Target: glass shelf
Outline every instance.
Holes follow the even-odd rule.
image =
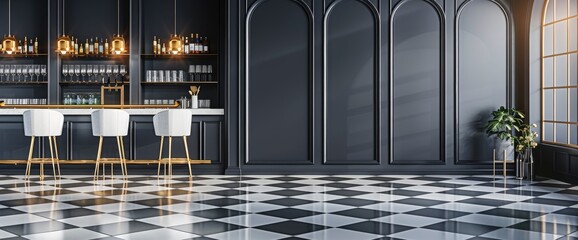
[[[182,85],[199,84],[217,84],[220,82],[216,81],[194,81],[192,82],[141,82],[141,84],[148,85]]]
[[[0,85],[39,85],[46,84],[49,82],[47,81],[25,81],[18,82],[20,81],[0,81]]]
[[[211,53],[207,54],[181,54],[177,55],[169,54],[141,54],[141,57],[147,59],[170,59],[189,58],[209,57],[215,57],[219,56],[218,54],[214,53]]]
[[[59,56],[63,59],[68,60],[77,59],[81,59],[100,60],[105,60],[114,59],[125,58],[130,56],[130,54],[123,54],[97,55],[84,55],[86,54],[80,55],[75,55],[69,54],[63,55],[59,54]]]
[[[34,58],[45,57],[49,55],[47,54],[0,54],[0,58]]]

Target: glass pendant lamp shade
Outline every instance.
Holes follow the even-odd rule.
[[[124,53],[126,49],[125,46],[125,42],[124,38],[121,35],[117,35],[113,37],[112,42],[112,50],[114,54],[120,54]]]
[[[58,37],[56,41],[56,48],[55,52],[59,53],[63,55],[72,52],[73,47],[71,47],[72,43],[72,42],[70,37],[65,35],[64,33],[65,21],[65,0],[63,0],[62,3],[62,36]]]
[[[70,37],[66,36],[67,35],[63,35],[57,39],[57,47],[56,52],[60,53],[61,54],[66,54],[71,51],[71,41]]]
[[[2,42],[3,51],[8,54],[12,54],[16,52],[17,50],[17,45],[16,38],[12,35],[7,35]]]
[[[179,54],[182,50],[182,44],[181,37],[180,37],[176,34],[172,36],[169,41],[169,46],[168,50],[173,54]]]

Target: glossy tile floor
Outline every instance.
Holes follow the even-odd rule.
[[[58,181],[33,179],[25,185],[21,176],[0,176],[0,238],[19,239],[148,239],[249,240],[296,239],[341,240],[405,239],[449,240],[454,239],[578,239],[578,187],[553,180],[541,179],[531,182],[485,176],[404,176],[396,175],[374,176],[347,175],[299,176],[196,176],[192,182],[185,176],[176,176],[169,180],[146,176],[130,176],[127,182],[119,179],[94,181],[88,176],[64,176]]]

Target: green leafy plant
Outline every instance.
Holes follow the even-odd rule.
[[[517,152],[522,152],[529,148],[534,148],[537,146],[537,142],[534,139],[538,137],[538,133],[534,132],[531,128],[535,128],[538,126],[535,124],[531,124],[533,125],[523,123],[520,127],[519,125],[520,131],[518,132],[518,136],[515,137],[516,149]]]
[[[514,146],[515,142],[515,138],[513,136],[513,131],[520,131],[520,127],[523,123],[523,118],[525,117],[523,113],[513,108],[506,108],[502,105],[500,108],[492,112],[492,119],[487,122],[486,129],[486,133],[490,136],[495,136],[500,139],[506,141],[510,141]]]

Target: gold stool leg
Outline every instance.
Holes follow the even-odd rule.
[[[59,177],[61,177],[61,173],[59,163],[58,144],[57,146],[56,136],[53,136],[54,146],[55,147],[56,163],[58,174]]]
[[[121,167],[121,171],[123,175],[124,177],[125,175],[125,174],[123,162],[123,156],[121,148],[121,144],[120,137],[118,136],[116,136],[118,152],[119,154],[119,162]],[[113,164],[111,164],[111,170],[112,172],[112,168]]]
[[[185,150],[187,161],[188,166],[189,170],[189,175],[191,179],[192,177],[192,171],[191,164],[191,160],[189,156],[189,152],[188,148],[187,137],[185,136],[183,136],[183,141],[185,149]]]
[[[56,171],[54,155],[54,151],[53,144],[51,136],[48,136],[49,144],[50,154],[51,164],[52,162],[53,174],[54,178],[56,179]]]
[[[95,169],[94,173],[94,177],[95,179],[98,178],[99,171],[100,165],[101,152],[102,148],[103,138],[101,135],[99,138],[99,142],[97,154]]]
[[[157,177],[160,177],[160,171],[162,159],[163,145],[164,140],[164,136],[161,136],[160,146],[159,155],[158,162],[159,160],[158,164]]]
[[[31,165],[33,153],[34,146],[35,140],[35,136],[32,136],[31,139],[29,151],[28,159],[26,167],[25,175],[25,179],[29,179],[31,169]]]
[[[120,141],[121,145],[122,159],[123,160],[121,164],[123,164],[124,168],[124,173],[122,173],[126,176],[128,176],[128,171],[126,163],[127,161],[125,153],[125,149],[123,137],[121,136],[119,136]]]
[[[171,157],[172,151],[172,136],[169,136],[169,154],[168,158],[169,157],[168,161],[169,167],[169,177],[173,178],[172,177],[172,155]]]

